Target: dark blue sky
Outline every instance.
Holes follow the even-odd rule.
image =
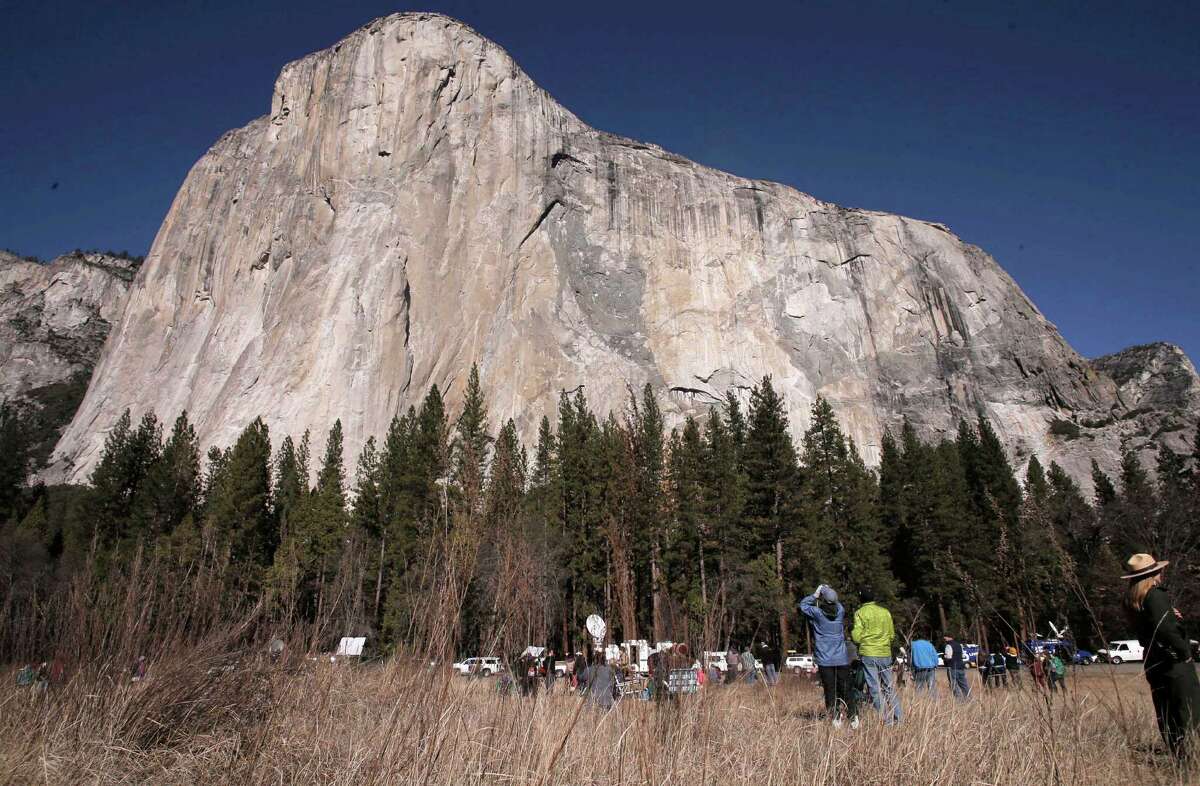
[[[1080,352],[1093,356],[1149,340],[1174,340],[1200,360],[1200,254],[1200,3],[901,3],[841,2],[719,3],[432,2],[409,8],[370,0],[233,2],[0,2],[0,246],[46,257],[80,246],[146,251],[187,170],[222,133],[269,111],[273,81],[283,63],[325,46],[377,16],[400,10],[438,10],[460,18],[505,47],[535,80],[592,126],[644,140],[738,175],[782,181],[825,200],[945,222],[959,235],[992,253]]]

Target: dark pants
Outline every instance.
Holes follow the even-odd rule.
[[[1193,663],[1156,663],[1147,668],[1145,674],[1149,684],[1159,730],[1172,753],[1181,758],[1188,752],[1186,748],[1186,734],[1200,732],[1200,683]]]
[[[827,711],[831,717],[840,717],[843,713],[850,718],[857,718],[857,706],[852,688],[850,666],[818,666],[818,675],[823,689],[825,705]]]

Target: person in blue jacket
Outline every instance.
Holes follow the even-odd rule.
[[[845,610],[838,600],[836,591],[822,583],[814,593],[801,601],[799,610],[808,620],[812,630],[818,675],[823,688],[826,711],[836,728],[841,728],[844,718],[849,718],[851,728],[858,728],[859,722],[856,703],[851,683],[851,677],[844,630]]]
[[[933,644],[925,638],[920,638],[913,641],[911,645],[911,659],[910,663],[914,678],[914,682],[918,691],[923,690],[936,698],[937,691],[935,675],[938,664],[938,654]]]

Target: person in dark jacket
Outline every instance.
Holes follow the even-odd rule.
[[[851,683],[850,662],[846,647],[844,628],[845,613],[844,608],[838,601],[836,591],[822,583],[814,593],[801,601],[799,610],[808,619],[812,629],[818,673],[823,689],[826,710],[836,728],[842,725],[844,716],[850,718],[851,728],[858,728],[857,705]]]
[[[545,688],[547,692],[551,692],[554,687],[555,680],[557,676],[555,669],[555,653],[553,648],[547,648],[543,661]]]
[[[725,684],[730,685],[734,684],[738,678],[738,672],[741,661],[735,644],[731,643],[726,654],[726,659]]]
[[[988,657],[988,671],[991,682],[994,687],[1007,687],[1007,664],[1003,652],[992,651]]]
[[[612,709],[615,702],[616,684],[616,677],[612,667],[607,664],[604,652],[599,652],[579,676],[579,687],[585,690],[586,701],[605,711]]]
[[[1172,754],[1181,759],[1191,758],[1187,737],[1200,729],[1200,685],[1193,662],[1189,639],[1183,633],[1180,614],[1173,606],[1162,584],[1163,573],[1169,562],[1156,560],[1151,555],[1138,553],[1130,557],[1126,564],[1129,573],[1121,577],[1129,581],[1126,601],[1136,625],[1138,639],[1144,649],[1144,672],[1149,685],[1158,727]]]
[[[1010,685],[1015,688],[1020,688],[1020,670],[1021,662],[1016,648],[1011,646],[1006,649],[1004,659]]]
[[[953,695],[961,701],[965,701],[970,695],[970,690],[966,674],[966,662],[961,644],[951,636],[947,635],[944,638],[945,644],[943,654],[943,659],[947,669],[947,677]]]

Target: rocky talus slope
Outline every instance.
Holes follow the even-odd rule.
[[[0,404],[8,404],[19,411],[34,442],[35,459],[44,460],[79,405],[110,328],[123,312],[127,294],[136,271],[135,262],[98,253],[76,253],[62,256],[45,265],[0,252]]]
[[[472,361],[482,367],[494,419],[514,417],[528,439],[543,413],[553,415],[560,390],[582,386],[598,411],[624,407],[630,386],[656,385],[674,423],[769,374],[788,397],[793,431],[802,432],[815,396],[828,397],[868,461],[876,461],[881,433],[908,417],[926,437],[951,432],[960,416],[988,415],[1017,461],[1035,453],[1084,477],[1093,453],[1112,468],[1118,445],[1052,434],[1054,421],[1105,420],[1127,411],[1115,383],[1078,355],[992,258],[938,224],[831,204],[776,183],[741,178],[693,163],[660,148],[592,129],[538,88],[503,49],[456,21],[431,14],[402,14],[376,20],[329,48],[287,65],[277,79],[269,114],[225,135],[195,165],[172,205],[74,420],[57,447],[52,477],[81,481],[98,459],[106,429],[126,407],[170,417],[186,408],[206,444],[229,444],[253,417],[262,415],[275,435],[324,432],[338,416],[344,423],[348,458],[436,382],[457,406]]]

